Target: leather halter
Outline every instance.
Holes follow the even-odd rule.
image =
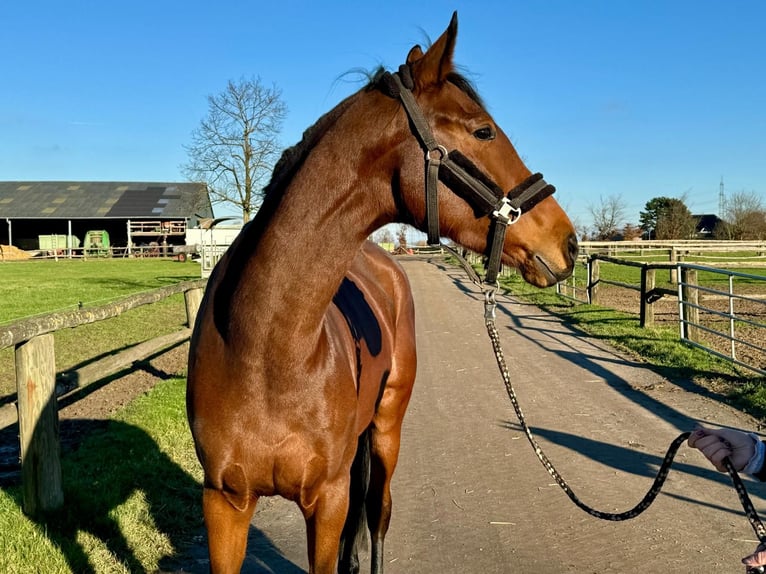
[[[472,206],[477,216],[488,216],[493,221],[488,244],[485,284],[495,285],[500,267],[503,246],[507,226],[516,222],[523,213],[530,210],[540,201],[554,193],[555,188],[544,181],[540,173],[536,173],[505,194],[498,185],[458,150],[449,151],[436,141],[425,117],[417,103],[412,92],[414,86],[408,65],[402,65],[397,73],[384,73],[381,84],[389,96],[400,99],[409,119],[411,127],[425,153],[426,183],[425,187],[427,232],[429,245],[440,245],[437,184],[439,180]]]

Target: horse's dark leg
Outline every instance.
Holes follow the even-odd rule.
[[[348,511],[349,501],[349,476],[347,471],[344,476],[336,479],[332,482],[326,482],[318,488],[316,497],[312,503],[300,506],[306,521],[308,545],[309,569],[309,574],[336,574],[336,568],[338,557],[340,539]]]
[[[222,491],[205,487],[203,495],[203,512],[208,534],[208,542],[210,557],[210,570],[212,574],[235,574],[239,573],[245,556],[250,522],[256,506],[257,497],[250,497],[240,509],[233,506],[230,497],[226,497]]]

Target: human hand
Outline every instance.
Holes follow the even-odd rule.
[[[758,572],[764,570],[758,570],[757,567],[766,566],[766,547],[762,542],[753,554],[742,559],[742,563],[748,567],[748,572]]]
[[[736,470],[740,471],[745,468],[755,453],[756,441],[747,433],[732,429],[710,429],[699,427],[693,431],[688,440],[689,446],[699,449],[710,462],[714,465],[716,469],[722,472],[726,471],[723,461],[727,456]],[[763,553],[766,560],[766,549]]]

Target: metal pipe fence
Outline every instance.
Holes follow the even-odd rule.
[[[647,263],[596,254],[579,261],[571,277],[557,285],[557,294],[577,302],[610,306],[604,291],[608,286],[636,293],[629,304],[628,312],[638,310],[640,325],[646,327],[655,325],[655,304],[666,296],[677,297],[677,321],[680,340],[746,368],[760,375],[766,375],[766,276],[693,263]],[[640,268],[640,282],[633,283],[605,278],[600,269],[600,262],[621,266]],[[669,269],[671,282],[676,284],[676,288],[656,287],[655,272],[659,269]]]

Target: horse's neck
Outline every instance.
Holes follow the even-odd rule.
[[[334,147],[315,150],[287,188],[278,206],[265,225],[256,250],[243,269],[243,278],[231,304],[239,309],[248,309],[247,315],[256,319],[257,328],[252,322],[233,327],[242,335],[249,338],[262,337],[286,346],[309,344],[319,336],[327,309],[362,243],[377,226],[391,219],[394,206],[384,207],[387,202],[380,197],[392,194],[380,183],[384,178],[365,179],[363,186],[357,175],[359,166],[352,165],[354,153],[345,156]]]

